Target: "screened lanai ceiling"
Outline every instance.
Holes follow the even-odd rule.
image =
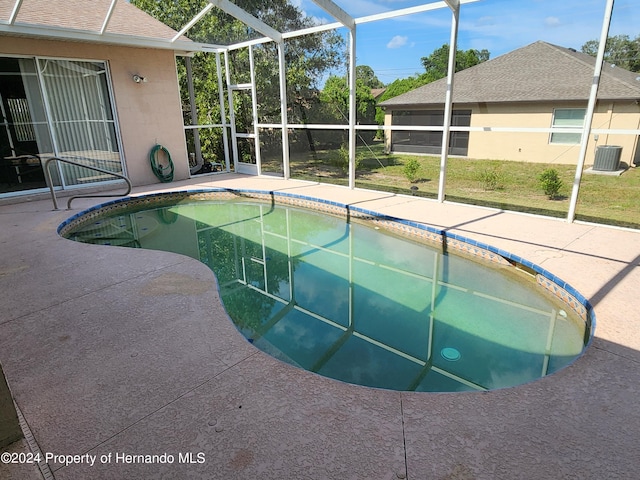
[[[268,1],[258,2],[254,0],[198,0],[190,2],[187,11],[176,1],[157,1],[158,8],[175,12],[175,17],[192,19],[187,22],[178,22],[174,25],[168,26],[152,19],[145,13],[135,8],[125,0],[1,0],[0,5],[0,33],[137,46],[144,46],[189,51],[216,51],[269,41],[277,41],[316,32],[343,27],[350,28],[360,24],[476,2],[482,0],[448,0],[432,2],[417,0],[403,0],[401,9],[391,8],[396,2],[376,3],[367,2],[366,7],[360,2],[321,0],[312,0],[322,14],[309,14],[304,11],[301,0],[288,1],[289,7],[300,12],[295,21],[287,21],[282,18],[281,10],[275,11]],[[234,19],[240,20],[247,26],[243,29],[231,28],[213,28],[195,38],[189,37],[190,29],[209,14],[214,9],[218,9],[219,25],[231,24]]]

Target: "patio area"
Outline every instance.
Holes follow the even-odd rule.
[[[373,191],[258,176],[222,174],[168,184],[134,188],[133,194],[213,187],[283,191],[336,201],[445,229],[505,250],[536,263],[572,285],[592,303],[598,320],[593,342],[584,355],[562,371],[526,385],[481,393],[436,394],[379,390],[342,383],[295,368],[265,354],[246,341],[229,320],[218,297],[216,281],[208,267],[191,258],[164,252],[80,244],[58,237],[56,229],[66,218],[103,200],[78,199],[72,211],[53,211],[50,198],[0,205],[1,285],[0,359],[8,384],[33,439],[14,444],[11,451],[28,452],[35,446],[50,462],[42,467],[0,463],[0,478],[110,479],[135,478],[270,479],[540,479],[561,478],[594,479],[634,478],[640,466],[640,409],[640,298],[635,291],[640,283],[640,232],[533,216]],[[68,466],[57,455],[77,455]]]

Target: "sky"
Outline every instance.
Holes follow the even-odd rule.
[[[606,0],[481,0],[475,3],[462,5],[459,24],[458,49],[488,49],[492,58],[540,40],[578,50],[586,41],[600,37]],[[386,84],[396,79],[424,72],[420,59],[449,41],[450,35],[451,13],[447,7],[438,10],[387,20],[358,25],[356,54],[357,64],[370,66],[380,80]],[[333,0],[344,10],[354,18],[430,3],[430,0]],[[626,34],[633,38],[640,35],[640,0],[616,0],[611,24],[610,35]],[[310,0],[292,0],[305,14],[325,23],[336,21]]]

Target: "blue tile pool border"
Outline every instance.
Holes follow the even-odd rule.
[[[57,233],[64,237],[73,230],[100,217],[122,210],[138,209],[147,207],[156,208],[163,205],[169,205],[179,201],[197,201],[238,199],[244,197],[250,200],[256,200],[300,207],[362,221],[366,221],[386,230],[420,241],[438,244],[446,251],[452,250],[458,253],[500,265],[517,268],[534,276],[538,285],[571,309],[584,321],[587,327],[586,331],[585,348],[592,342],[596,325],[596,317],[592,306],[588,300],[572,286],[550,272],[534,263],[506,251],[464,236],[422,223],[387,215],[371,210],[339,202],[286,192],[251,189],[211,188],[207,189],[183,190],[125,197],[99,204],[73,215],[58,226]]]

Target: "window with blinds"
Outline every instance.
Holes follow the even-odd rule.
[[[105,62],[38,59],[39,71],[42,79],[50,124],[58,156],[118,173],[122,173],[122,165],[117,142],[115,124],[109,92]],[[109,180],[113,180],[113,177],[83,168],[65,164],[61,166],[65,185],[72,185]]]
[[[552,122],[552,128],[571,127],[583,127],[586,109],[582,108],[564,108],[560,109],[555,109]],[[567,144],[574,145],[580,143],[581,133],[561,132],[551,132],[549,143],[554,144]]]

